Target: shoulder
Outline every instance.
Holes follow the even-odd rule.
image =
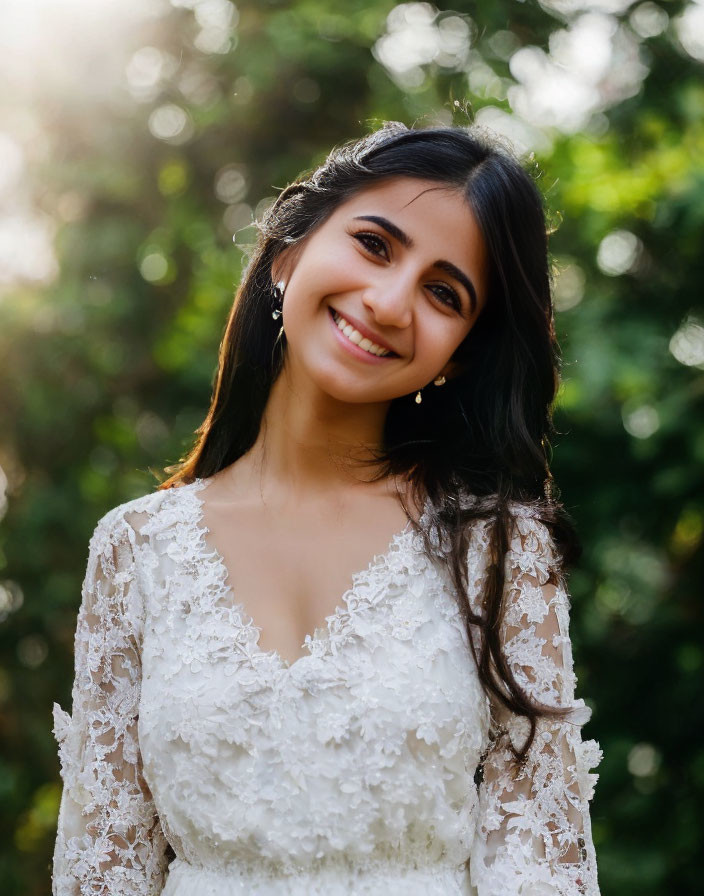
[[[192,515],[194,508],[193,500],[196,492],[201,488],[202,480],[196,480],[189,484],[173,488],[159,490],[124,502],[110,509],[98,520],[90,541],[91,553],[99,553],[127,542],[133,545],[138,541],[154,533],[155,529],[162,528],[179,520]]]
[[[554,541],[550,528],[542,519],[539,506],[534,504],[511,502],[509,508],[511,519],[510,545],[509,551],[515,554],[542,558],[548,566],[552,567],[559,563]]]
[[[84,621],[95,617],[101,620],[101,624],[115,626],[132,631],[138,631],[144,616],[145,605],[143,599],[145,583],[144,575],[151,565],[150,555],[156,538],[170,536],[166,530],[193,513],[193,501],[199,479],[189,485],[157,491],[122,503],[110,509],[98,520],[90,540],[88,559],[83,585],[82,617]]]
[[[508,514],[507,549],[503,560],[506,571],[531,571],[543,584],[561,567],[561,559],[550,528],[543,518],[544,511],[538,502],[508,501]],[[468,561],[475,567],[485,565],[491,556],[495,556],[495,546],[492,538],[493,518],[491,514],[471,520],[468,533]],[[481,512],[485,501],[492,505],[496,496],[490,496],[486,499],[479,499],[471,495],[464,495],[462,501],[464,509],[475,508]]]
[[[508,501],[507,506],[509,518],[509,533],[512,549],[516,544],[516,540],[531,535],[542,543],[546,544],[551,541],[551,535],[548,527],[543,521],[541,507],[539,501],[531,502]],[[469,510],[476,509],[479,515],[471,521],[468,534],[471,540],[476,539],[482,540],[488,537],[493,521],[492,510],[496,504],[497,496],[493,494],[481,498],[465,492],[461,497],[460,503],[463,510]]]

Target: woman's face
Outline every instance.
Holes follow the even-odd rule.
[[[367,188],[340,206],[303,244],[277,274],[285,283],[283,319],[287,340],[286,365],[293,374],[304,373],[326,393],[342,402],[385,402],[416,391],[441,374],[450,377],[455,370],[449,360],[476,321],[486,299],[488,271],[485,246],[471,208],[459,191],[423,179],[396,177]]]

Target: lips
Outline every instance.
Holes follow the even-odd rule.
[[[399,355],[389,343],[376,333],[347,312],[342,312],[329,306],[331,316],[337,314],[344,318],[354,329],[358,330],[361,335],[390,352],[391,356],[399,357]]]

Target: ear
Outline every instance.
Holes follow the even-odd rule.
[[[438,376],[443,375],[448,381],[462,373],[464,369],[464,365],[451,359],[444,366],[438,375]]]
[[[287,284],[293,271],[298,254],[297,250],[298,246],[288,246],[279,253],[273,261],[271,269],[272,283],[277,283],[282,280]]]
[[[284,272],[285,267],[280,256],[273,261],[271,269],[271,279],[274,284],[278,283],[283,280],[285,283],[286,279],[286,276]]]

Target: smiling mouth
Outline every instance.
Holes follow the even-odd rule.
[[[359,348],[371,354],[381,358],[388,357],[399,357],[396,353],[385,348],[375,343],[368,338],[363,336],[358,330],[341,315],[332,308],[330,308],[330,313],[337,327],[340,331],[348,340]]]

